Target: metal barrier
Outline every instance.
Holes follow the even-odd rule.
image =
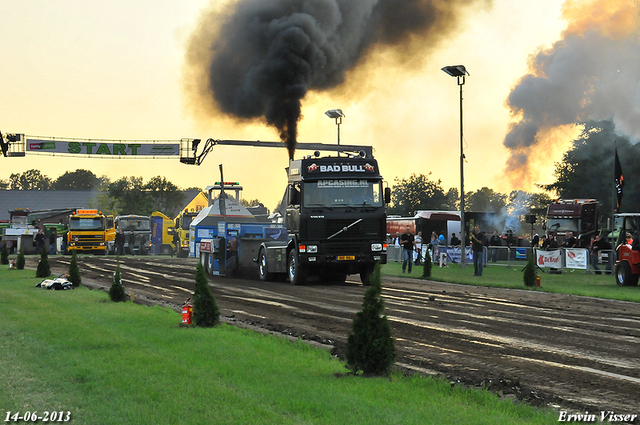
[[[557,248],[546,251],[538,248],[524,247],[484,246],[484,267],[498,266],[505,267],[524,267],[533,250],[536,257],[536,265],[541,269],[547,272],[553,272],[554,270],[581,269],[588,273],[597,272],[593,265],[593,259],[588,250],[584,248],[569,249],[565,248]],[[439,255],[444,252],[447,256],[446,263],[460,263],[461,249],[456,247],[439,246],[437,253],[433,252],[428,244],[423,244],[422,259],[426,255],[430,255],[434,264],[439,264]],[[598,256],[598,267],[602,273],[611,274],[613,259],[612,250],[601,250]],[[551,267],[550,262],[546,261],[547,266],[539,264],[538,252],[557,252],[558,261],[556,267]],[[403,262],[401,246],[392,245],[387,247],[387,261]],[[466,247],[467,264],[473,263],[473,254],[470,247]],[[572,257],[567,253],[574,255],[572,262],[567,265],[567,259]]]

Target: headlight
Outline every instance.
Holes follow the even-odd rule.
[[[382,251],[383,245],[380,243],[374,243],[372,244],[371,245],[371,251],[376,252]]]
[[[306,252],[309,253],[317,253],[318,251],[318,247],[315,245],[308,245],[306,248]]]

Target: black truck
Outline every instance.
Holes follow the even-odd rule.
[[[377,161],[363,153],[359,155],[328,157],[309,157],[291,161],[288,170],[288,184],[282,204],[284,222],[288,235],[288,241],[264,242],[258,256],[259,275],[261,280],[271,280],[281,273],[286,273],[291,284],[302,284],[311,276],[318,276],[322,281],[344,282],[347,275],[359,273],[363,284],[368,285],[370,276],[376,263],[385,264],[387,259],[385,204],[390,201],[390,188],[383,189],[382,178],[379,172]]]

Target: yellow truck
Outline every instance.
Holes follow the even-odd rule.
[[[106,215],[96,209],[78,209],[69,216],[69,229],[67,235],[67,249],[70,254],[74,249],[78,252],[94,253],[104,255],[115,251],[115,237],[116,233],[114,215]]]

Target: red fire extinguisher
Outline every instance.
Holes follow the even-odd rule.
[[[538,287],[542,286],[540,284],[541,280],[540,275],[537,275],[536,278],[536,286]]]
[[[182,323],[185,324],[190,325],[192,324],[193,308],[189,301],[191,301],[189,297],[185,302],[182,307]]]

